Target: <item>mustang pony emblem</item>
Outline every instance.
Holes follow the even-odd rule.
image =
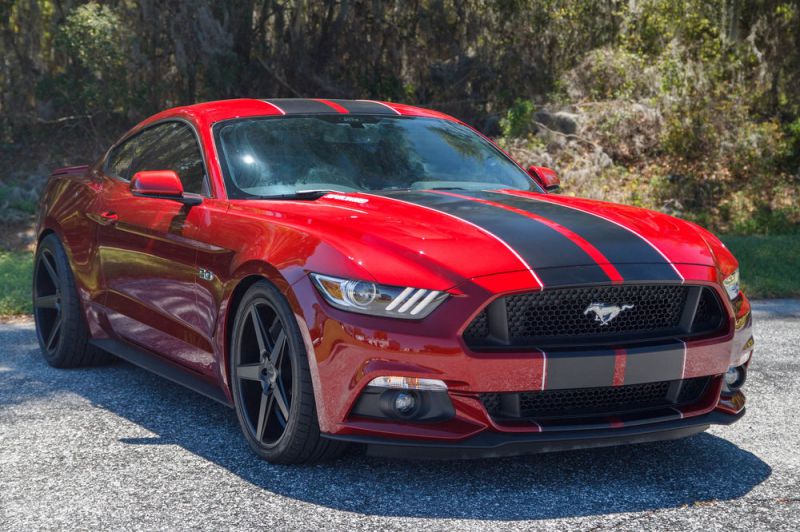
[[[584,315],[588,315],[591,311],[595,316],[594,321],[599,322],[601,326],[605,326],[618,316],[622,311],[635,308],[633,304],[623,304],[622,306],[614,305],[607,305],[603,303],[591,303],[585,310]]]

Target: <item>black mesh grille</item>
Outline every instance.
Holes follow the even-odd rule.
[[[718,302],[713,294],[710,290],[703,290],[702,294],[698,302],[698,306],[695,315],[692,326],[692,330],[710,330],[719,327],[722,317]]]
[[[707,378],[697,378],[684,380],[677,401],[678,404],[689,404],[696,401],[703,393],[710,379],[706,377]]]
[[[543,419],[561,417],[615,415],[670,406],[696,403],[701,397],[712,377],[700,377],[681,381],[668,381],[613,387],[605,387],[539,391],[516,393],[493,393],[481,394],[480,398],[484,406],[492,417],[505,418],[520,418]],[[681,386],[680,393],[674,395],[677,386]]]
[[[560,390],[520,394],[520,412],[525,417],[538,415],[547,416],[603,411],[605,410],[616,411],[641,405],[663,404],[670,382],[658,382],[629,386]]]
[[[484,309],[470,324],[468,328],[464,331],[464,336],[468,338],[481,338],[489,336],[487,313]]]
[[[491,303],[505,307],[491,315],[484,309],[465,330],[464,337],[470,347],[500,345],[541,347],[566,343],[586,345],[629,340],[645,340],[710,332],[722,324],[722,309],[712,289],[680,285],[607,285],[548,290],[507,296]],[[506,322],[490,328],[490,321],[497,316],[506,316]],[[506,338],[491,338],[490,331],[507,331]],[[692,312],[696,303],[698,308],[694,320],[685,318],[685,311]]]
[[[501,405],[501,394],[497,393],[486,393],[481,395],[481,400],[483,404],[486,409],[490,414],[495,415],[500,413]]]
[[[628,286],[608,286],[547,291],[510,296],[506,298],[510,336],[515,337],[539,337],[596,334],[609,334],[634,330],[643,332],[666,328],[675,328],[679,323],[687,295],[687,286],[664,286],[632,285]],[[593,310],[586,311],[594,303],[618,306],[621,310],[613,320],[604,326]]]

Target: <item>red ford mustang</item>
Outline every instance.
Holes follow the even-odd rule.
[[[525,171],[487,139],[451,116],[405,105],[358,100],[239,99],[174,108],[145,120],[122,138],[96,164],[54,171],[41,200],[34,280],[35,321],[43,355],[52,366],[69,367],[100,362],[112,353],[234,407],[247,441],[258,454],[274,462],[293,463],[331,457],[352,441],[377,454],[454,457],[493,456],[678,438],[739,419],[744,413],[743,385],[753,346],[750,305],[739,289],[737,261],[717,238],[696,225],[648,210],[551,194],[559,185],[554,172],[534,166]]]

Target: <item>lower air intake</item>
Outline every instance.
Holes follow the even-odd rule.
[[[482,403],[492,417],[499,419],[532,419],[539,420],[551,418],[611,416],[644,411],[666,407],[691,404],[697,402],[703,395],[713,377],[700,377],[690,379],[639,384],[621,386],[538,391],[515,393],[487,393],[479,395]]]

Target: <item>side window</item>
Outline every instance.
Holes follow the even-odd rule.
[[[128,140],[115,148],[109,156],[107,164],[107,172],[111,175],[125,179],[129,179],[128,172],[134,157],[136,143],[138,136]]]
[[[178,122],[170,122],[148,129],[136,137],[135,155],[128,174],[128,178],[138,171],[147,170],[174,170],[181,179],[185,192],[200,194],[206,192],[204,187],[205,171],[201,152],[195,137],[191,129],[188,125]]]

